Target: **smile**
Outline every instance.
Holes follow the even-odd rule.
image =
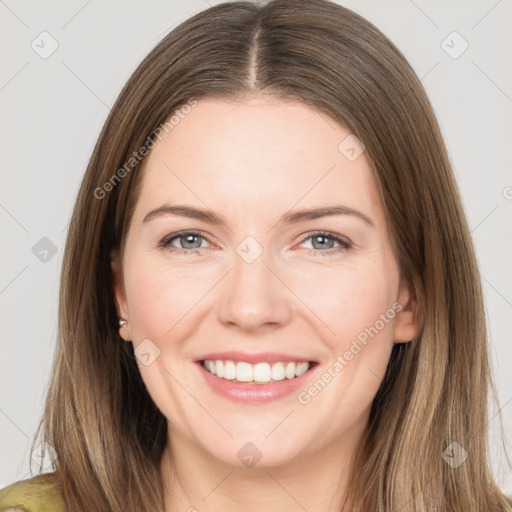
[[[290,380],[300,376],[307,372],[313,363],[309,362],[277,362],[273,363],[263,362],[252,364],[246,362],[226,360],[204,360],[202,363],[203,367],[211,374],[223,379],[241,383],[266,384],[277,382],[287,379]]]
[[[298,361],[276,361],[272,363],[261,361],[252,364],[245,361],[236,361],[224,359],[202,359],[196,361],[194,365],[199,371],[208,387],[217,395],[234,402],[257,405],[283,398],[292,394],[307,386],[309,381],[314,378],[320,365],[316,362]]]

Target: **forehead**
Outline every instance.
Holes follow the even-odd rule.
[[[346,143],[353,137],[347,129],[326,115],[303,103],[256,97],[248,100],[240,101],[207,98],[199,100],[153,147],[143,163],[142,189],[136,209],[136,216],[144,215],[144,210],[157,207],[166,202],[187,202],[214,210],[251,212],[261,214],[289,210],[295,205],[303,208],[328,203],[343,203],[350,207],[356,207],[379,222],[382,217],[382,210],[372,169],[364,153],[355,159],[349,159],[344,151]]]

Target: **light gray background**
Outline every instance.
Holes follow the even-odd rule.
[[[1,165],[0,216],[2,233],[0,281],[1,329],[0,454],[0,488],[28,476],[28,448],[42,409],[56,337],[58,283],[67,226],[78,187],[100,129],[123,84],[140,61],[167,32],[189,16],[218,2],[212,0],[162,1],[63,0],[57,1],[0,0],[0,55]],[[512,268],[512,177],[511,170],[512,42],[512,4],[511,0],[436,1],[416,0],[376,1],[338,0],[375,24],[400,48],[420,76],[437,113],[460,187],[479,259],[487,305],[493,364],[508,444],[512,444]],[[504,448],[498,441],[499,425],[494,406],[490,413],[492,465],[502,490],[512,495],[512,471],[507,467]],[[54,53],[44,60],[30,45],[51,49],[49,36],[39,36],[46,30],[59,45]],[[45,236],[56,246],[56,255],[33,252],[33,247]],[[470,47],[455,59],[464,42],[451,32],[457,31]]]

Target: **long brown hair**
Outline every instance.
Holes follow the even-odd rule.
[[[423,87],[403,55],[382,32],[354,12],[326,0],[274,0],[267,3],[227,2],[202,11],[176,27],[149,53],[124,86],[100,134],[81,185],[69,227],[61,276],[57,349],[43,416],[38,431],[56,452],[55,470],[68,508],[74,511],[163,511],[163,486],[159,466],[167,439],[167,420],[155,405],[144,386],[133,353],[133,345],[120,339],[112,287],[110,249],[122,249],[141,183],[139,150],[150,144],[158,130],[178,108],[206,96],[242,100],[256,93],[303,102],[338,121],[363,142],[378,184],[402,278],[409,283],[418,303],[419,335],[411,342],[394,346],[385,378],[374,400],[368,425],[353,462],[347,495],[355,511],[406,512],[512,510],[493,479],[486,454],[488,391],[497,396],[491,381],[482,292],[473,246],[458,190],[437,121]],[[469,454],[467,460],[455,469],[441,456],[455,442]]]

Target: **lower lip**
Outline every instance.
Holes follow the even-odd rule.
[[[205,380],[215,392],[235,402],[252,403],[264,403],[279,399],[289,395],[298,390],[311,376],[318,364],[313,365],[302,375],[293,379],[286,379],[269,384],[260,384],[240,383],[217,377],[209,372],[203,367],[202,362],[196,363]]]

